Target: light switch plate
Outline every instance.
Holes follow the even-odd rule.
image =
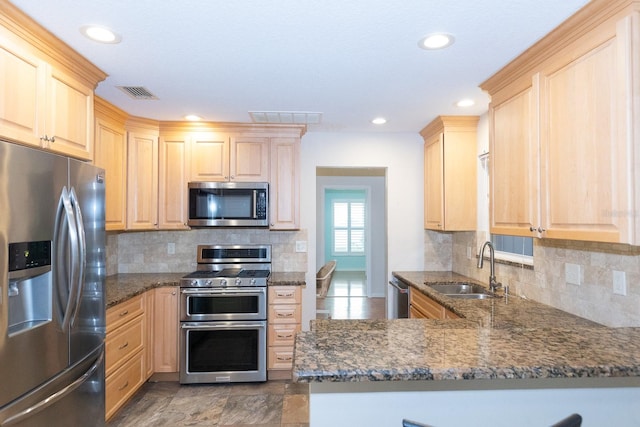
[[[626,295],[627,292],[626,287],[626,273],[623,271],[619,271],[613,270],[613,293],[619,295]]]
[[[565,266],[565,279],[566,283],[576,285],[581,285],[581,266],[576,264],[567,263]]]
[[[168,243],[167,246],[167,253],[170,254],[175,254],[175,243]]]

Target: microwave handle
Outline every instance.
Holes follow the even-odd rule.
[[[254,189],[253,192],[253,200],[252,207],[253,205],[253,210],[252,215],[253,213],[253,219],[257,219],[257,195],[258,191]]]

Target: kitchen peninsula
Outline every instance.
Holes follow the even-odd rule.
[[[575,411],[582,414],[585,425],[638,425],[640,418],[640,328],[608,328],[539,303],[513,296],[481,300],[452,299],[431,290],[425,283],[469,282],[474,280],[453,273],[396,272],[392,273],[411,285],[411,291],[426,294],[462,318],[450,320],[404,319],[380,321],[323,320],[313,321],[311,330],[298,334],[295,348],[294,381],[310,383],[310,425],[401,425],[402,417],[439,426],[472,425],[550,425]]]

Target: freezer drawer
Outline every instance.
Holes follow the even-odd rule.
[[[102,346],[88,357],[23,397],[0,409],[0,427],[58,427],[91,425],[97,427],[103,427],[105,423],[104,388],[104,350]]]

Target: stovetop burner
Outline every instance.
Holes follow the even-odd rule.
[[[266,286],[271,268],[271,245],[198,245],[198,269],[182,278],[181,287],[234,287],[257,286]]]
[[[218,271],[195,271],[183,277],[185,279],[219,278],[237,278],[235,277],[244,278],[263,278],[268,277],[270,273],[269,270],[248,270],[237,268],[228,268]]]

